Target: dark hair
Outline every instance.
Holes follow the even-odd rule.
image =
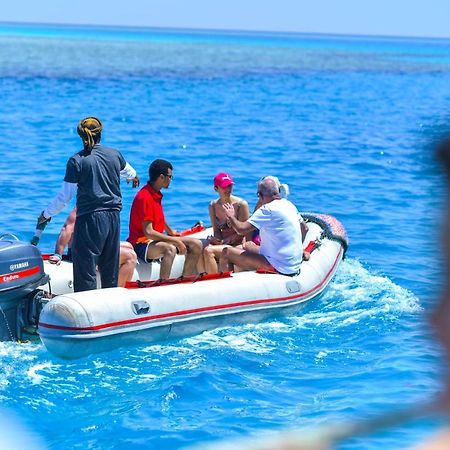
[[[168,169],[173,170],[172,164],[169,162],[165,160],[161,159],[156,159],[150,164],[149,169],[149,178],[150,182],[154,182],[159,176],[160,175],[167,175],[168,173]]]
[[[85,150],[91,151],[95,144],[99,143],[101,139],[101,133],[103,126],[101,122],[98,118],[94,117],[87,117],[78,123],[77,131],[83,142]]]

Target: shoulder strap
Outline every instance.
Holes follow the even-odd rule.
[[[243,203],[242,200],[238,202],[236,212],[236,218],[239,219],[239,213],[242,203]]]

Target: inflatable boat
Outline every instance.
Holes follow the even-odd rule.
[[[71,263],[66,261],[57,266],[41,261],[36,262],[38,269],[33,269],[41,276],[33,279],[17,312],[15,329],[38,317],[38,333],[44,345],[52,354],[65,359],[73,359],[131,344],[152,343],[196,334],[219,327],[265,320],[280,314],[296,314],[306,302],[319,297],[329,284],[345,254],[348,243],[345,229],[334,217],[315,214],[303,214],[309,228],[305,241],[305,248],[311,255],[309,260],[303,261],[300,274],[293,277],[268,272],[250,271],[232,273],[202,274],[190,277],[180,277],[184,257],[176,257],[170,280],[159,280],[159,265],[157,261],[150,264],[139,262],[132,281],[124,288],[114,288],[72,293]],[[210,229],[191,234],[200,238],[210,234]],[[27,317],[19,318],[25,312]]]

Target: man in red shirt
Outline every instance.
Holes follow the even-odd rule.
[[[135,196],[130,212],[129,235],[128,240],[133,246],[138,256],[146,262],[161,258],[160,279],[169,279],[173,262],[176,254],[185,255],[185,262],[182,276],[188,276],[195,273],[197,262],[202,252],[202,244],[200,240],[194,238],[182,237],[166,223],[162,203],[163,196],[161,189],[168,188],[171,182],[173,168],[170,162],[158,158],[150,164],[149,171],[149,181]]]

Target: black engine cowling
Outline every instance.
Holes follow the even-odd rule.
[[[23,328],[31,324],[36,314],[31,312],[36,310],[35,302],[40,300],[41,296],[37,291],[38,287],[48,282],[48,277],[44,271],[42,256],[38,248],[28,243],[17,240],[12,236],[8,235],[0,238],[0,340],[16,340],[22,337]]]

